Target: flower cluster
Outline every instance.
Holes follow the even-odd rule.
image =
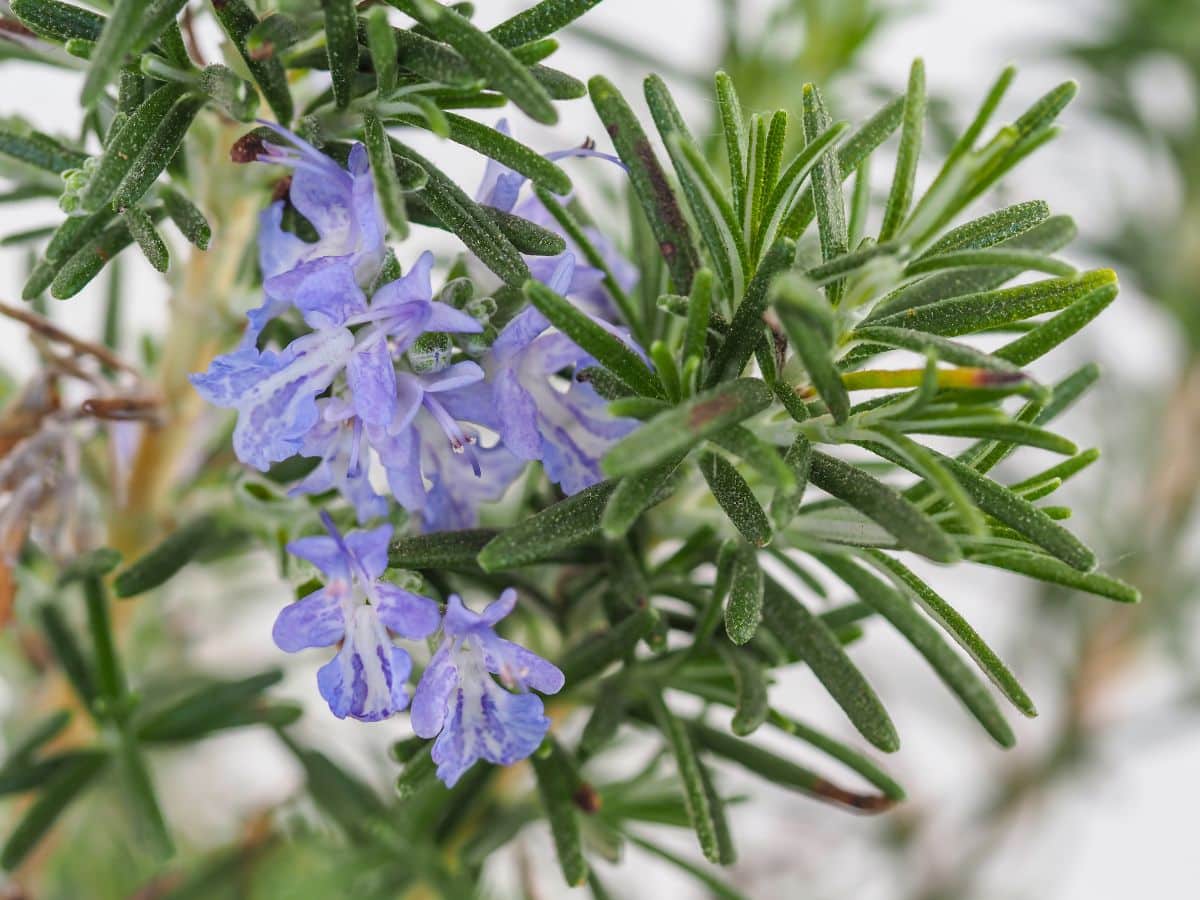
[[[286,200],[277,200],[261,214],[259,246],[265,301],[250,313],[241,344],[191,380],[209,402],[238,410],[233,447],[240,460],[261,470],[295,455],[316,459],[315,468],[291,490],[298,495],[336,490],[354,506],[361,524],[386,513],[388,499],[374,486],[386,479],[388,491],[426,532],[475,525],[480,504],[499,499],[530,461],[540,461],[549,478],[570,495],[600,480],[598,462],[608,447],[637,423],[612,417],[592,387],[569,376],[594,362],[532,307],[520,311],[497,331],[490,319],[495,304],[468,303],[462,308],[433,298],[431,253],[423,253],[403,276],[389,280],[385,229],[365,148],[354,144],[344,167],[291,133],[272,125],[282,144],[256,137],[240,144],[239,157],[292,168]],[[583,264],[575,246],[555,257],[530,257],[531,273],[603,321],[611,312],[599,269]],[[519,200],[525,177],[491,160],[478,195],[479,201],[557,228],[537,199]],[[308,330],[277,351],[261,346],[268,325],[295,308]],[[597,243],[619,278],[629,283],[633,270],[597,235]],[[311,243],[283,226],[289,215],[306,220],[318,237]],[[595,155],[583,148],[553,155]]]
[[[393,643],[392,634],[413,640],[431,636],[441,626],[444,639],[424,672],[412,698],[412,725],[418,736],[436,739],[432,751],[439,777],[451,787],[479,758],[505,766],[529,756],[543,740],[550,723],[539,697],[527,692],[530,687],[549,695],[561,690],[564,680],[560,670],[532,652],[495,634],[494,626],[514,609],[517,593],[510,588],[478,615],[466,609],[457,595],[450,596],[444,619],[434,601],[382,580],[392,526],[340,534],[327,514],[321,515],[330,536],[305,537],[289,543],[287,551],[315,565],[325,575],[326,585],[283,609],[272,630],[276,644],[286,652],[339,644],[337,654],[317,672],[320,693],[336,716],[377,722],[407,708],[410,699],[406,686],[413,664],[407,651]],[[521,692],[504,691],[492,675]]]
[[[292,168],[285,199],[275,200],[260,216],[259,257],[264,293],[238,346],[191,380],[209,402],[238,411],[232,444],[239,459],[261,471],[295,455],[312,458],[315,465],[291,492],[312,495],[334,490],[354,507],[360,525],[387,514],[390,494],[426,532],[475,525],[480,504],[499,499],[532,460],[569,495],[600,481],[599,461],[611,444],[635,427],[635,421],[614,418],[592,386],[572,376],[595,361],[530,306],[494,323],[495,303],[436,300],[432,285],[433,255],[424,252],[403,275],[385,245],[386,232],[365,148],[354,144],[344,167],[295,135],[273,124],[271,140],[252,134],[238,143],[236,157]],[[441,630],[443,639],[412,695],[412,723],[417,735],[435,740],[432,753],[442,780],[451,785],[479,758],[506,765],[532,754],[550,727],[539,698],[527,691],[558,692],[563,673],[539,656],[496,635],[492,628],[513,609],[517,595],[510,589],[478,615],[451,594],[443,617],[434,601],[382,580],[392,525],[340,535],[327,513],[321,513],[330,536],[302,537],[287,548],[322,571],[326,584],[280,612],[274,630],[275,643],[286,652],[337,644],[337,653],[318,673],[318,688],[335,716],[378,722],[408,707],[412,659],[392,638],[421,639]],[[566,250],[557,256],[527,258],[532,276],[575,302],[603,326],[629,340],[615,324],[600,270],[583,263],[580,251],[565,234]],[[491,160],[476,200],[559,230],[537,198],[520,199],[525,177]],[[598,233],[588,235],[625,288],[631,286],[633,270]],[[551,156],[600,155],[586,146]],[[276,332],[292,338],[277,350],[269,345]],[[317,236],[313,242],[299,236],[305,222]],[[438,297],[462,299],[464,291],[444,290]]]

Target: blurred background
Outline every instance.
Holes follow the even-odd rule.
[[[987,206],[1040,197],[1077,220],[1081,238],[1066,257],[1085,265],[1114,265],[1123,295],[1094,325],[1035,369],[1047,382],[1090,359],[1101,363],[1105,378],[1062,427],[1080,446],[1101,448],[1101,464],[1068,486],[1077,531],[1098,550],[1102,568],[1141,587],[1145,601],[1131,610],[1065,591],[1032,589],[1015,576],[973,570],[969,578],[939,571],[936,582],[1006,659],[1040,708],[1038,719],[1016,722],[1018,746],[1001,752],[940,695],[932,674],[884,628],[869,629],[870,651],[856,655],[897,721],[906,745],[885,764],[908,791],[910,801],[881,818],[855,817],[723,772],[725,791],[748,798],[730,810],[742,857],[727,879],[749,897],[878,899],[1195,897],[1200,878],[1192,811],[1200,807],[1200,627],[1196,618],[1200,415],[1200,0],[1012,0],[1004,4],[935,0],[919,3],[840,0],[607,0],[564,35],[558,64],[580,77],[602,70],[633,98],[645,73],[658,70],[671,83],[700,135],[714,113],[709,74],[718,65],[733,74],[747,112],[797,106],[801,83],[827,84],[836,117],[859,120],[902,87],[912,56],[925,58],[933,112],[930,165],[938,137],[960,127],[1003,64],[1016,62],[1021,71],[1001,113],[1014,113],[1066,76],[1080,81],[1080,97],[1063,118],[1064,134],[1011,175]],[[270,623],[291,592],[267,558],[202,569],[170,583],[154,608],[140,607],[141,632],[165,633],[196,668],[236,674],[267,664],[292,665],[279,693],[311,704],[314,663],[280,659],[270,640]],[[299,767],[270,737],[249,731],[207,740],[199,750],[155,760],[167,814],[195,848],[218,847],[244,833],[258,812],[280,806],[299,817]],[[51,133],[74,129],[78,79],[68,73],[6,62],[0,114],[18,114]],[[321,706],[300,723],[304,738],[381,786],[390,777],[382,752],[407,726],[338,722]],[[494,897],[565,895],[553,866],[548,833],[529,828],[527,838],[494,860]],[[622,867],[598,866],[618,897],[708,897],[695,881],[631,846]],[[131,347],[138,332],[154,333],[166,319],[167,286],[132,252],[122,259]],[[97,829],[105,810],[96,808],[66,826],[80,851],[63,865],[96,880],[125,862]],[[775,705],[849,739],[849,726],[798,671],[773,687]],[[598,131],[589,103],[577,100],[552,132],[516,122],[523,140],[549,151]],[[9,201],[0,182],[0,236],[56,221],[53,205]],[[99,333],[99,282],[50,314],[81,333]],[[22,248],[0,245],[0,299],[15,302],[27,268]],[[0,660],[0,718],[30,701],[19,665]],[[3,369],[17,375],[32,359],[19,326],[0,322]],[[454,152],[444,166],[470,188],[479,176],[478,160]],[[478,4],[482,21],[499,21],[526,4],[512,0]],[[664,830],[663,843],[693,856],[693,836]]]

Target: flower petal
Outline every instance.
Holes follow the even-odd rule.
[[[277,616],[272,632],[273,640],[282,651],[292,653],[306,648],[329,646],[341,639],[345,632],[345,626],[340,598],[334,593],[322,588],[284,607]]]
[[[367,578],[371,580],[377,579],[387,567],[388,545],[392,537],[393,527],[388,523],[374,529],[349,532],[344,538],[347,547],[359,562]]]
[[[415,733],[422,738],[432,738],[442,730],[451,697],[457,685],[458,671],[449,643],[445,643],[434,655],[425,669],[414,693],[410,715],[411,724]]]
[[[380,582],[375,587],[377,601],[374,605],[380,621],[393,632],[405,638],[414,639],[424,638],[436,631],[440,623],[440,614],[438,606],[432,599],[412,593],[388,582]]]
[[[358,345],[350,356],[346,371],[347,381],[352,397],[355,411],[361,420],[368,425],[386,425],[392,421],[397,407],[397,381],[393,359],[385,339],[381,335]]]
[[[287,552],[309,562],[316,567],[329,579],[336,579],[347,582],[351,579],[350,563],[342,549],[333,538],[322,535],[297,538],[286,545]]]
[[[307,324],[314,329],[336,328],[346,323],[348,319],[365,311],[367,307],[366,298],[356,280],[352,256],[325,256],[305,263],[264,281],[264,290],[268,297],[288,299],[300,310]]]

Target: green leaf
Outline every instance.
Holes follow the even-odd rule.
[[[588,866],[583,854],[578,811],[574,799],[577,777],[565,757],[565,753],[552,737],[546,740],[541,748],[531,757],[542,805],[549,823],[561,869],[568,886],[584,885],[588,877]]]
[[[148,771],[135,741],[128,735],[123,735],[117,750],[124,790],[123,795],[133,809],[135,825],[141,839],[139,843],[147,847],[156,858],[165,859],[174,854],[174,847]]]
[[[504,47],[515,48],[554,34],[591,9],[599,4],[602,0],[540,0],[542,1],[520,12],[491,29],[489,34]]]
[[[77,754],[61,767],[42,789],[36,801],[25,813],[11,833],[0,854],[0,865],[10,873],[19,865],[52,826],[59,816],[100,773],[108,761],[107,753],[96,751]]]
[[[1021,268],[1004,268],[982,267],[971,269],[960,269],[932,275],[894,291],[877,303],[867,317],[867,322],[872,324],[886,316],[948,298],[967,295],[994,289],[1020,274]],[[1005,249],[1027,249],[1049,253],[1062,248],[1075,239],[1076,229],[1073,220],[1066,216],[1054,216],[1034,227],[996,245]]]
[[[220,0],[211,4],[214,15],[244,61],[250,73],[281,125],[287,126],[293,117],[293,105],[286,74],[278,57],[274,55],[263,57],[253,51],[247,44],[251,32],[259,23],[258,18],[244,0]]]
[[[1076,570],[1086,572],[1096,567],[1095,555],[1072,534],[1049,517],[1045,512],[1019,497],[1010,490],[959,461],[939,454],[940,461],[947,466],[972,497],[980,508]]]
[[[850,411],[849,396],[833,359],[832,350],[831,313],[826,302],[811,283],[795,272],[789,272],[775,280],[771,290],[772,305],[797,355],[804,366],[814,387],[837,423],[845,423]]]
[[[813,451],[808,478],[813,484],[854,508],[884,528],[905,548],[939,562],[956,562],[961,556],[957,546],[929,517],[897,491],[859,468],[819,451]]]
[[[744,288],[748,262],[747,251],[736,216],[725,195],[690,133],[665,83],[658,76],[652,75],[644,81],[644,94],[657,128],[665,144],[693,219],[709,252],[711,263],[727,295],[736,307]]]
[[[494,220],[434,164],[404,144],[392,139],[393,152],[403,159],[415,164],[425,171],[428,181],[419,194],[435,215],[493,272],[511,287],[520,288],[530,277],[528,268],[516,247],[507,239]]]
[[[51,293],[56,299],[67,299],[82,290],[101,270],[107,263],[132,242],[133,238],[124,220],[120,220],[102,231],[61,264],[50,285]],[[148,212],[151,221],[156,223],[163,217],[164,211],[159,207]],[[26,292],[32,286],[26,284]]]
[[[21,162],[59,175],[67,170],[81,168],[88,158],[86,153],[67,146],[50,136],[30,128],[23,128],[19,132],[9,127],[0,127],[0,153],[11,157]]]
[[[890,347],[908,350],[924,355],[930,352],[939,360],[961,366],[978,368],[1018,376],[1022,371],[1011,362],[998,356],[984,352],[972,346],[928,333],[895,326],[867,324],[855,329],[851,336],[852,340],[881,344]]]
[[[713,281],[711,271],[707,269],[701,269],[696,273],[688,301],[686,325],[681,356],[685,362],[695,359],[698,365],[704,358],[707,345],[709,325],[712,315],[713,293]]]
[[[358,21],[353,0],[321,0],[321,6],[324,14],[325,40],[334,97],[337,108],[344,109],[349,106],[352,98],[352,84],[358,68],[359,56],[357,30]]]
[[[1033,702],[1011,671],[964,618],[926,583],[900,562],[890,555],[874,549],[864,550],[868,560],[886,574],[900,590],[904,591],[916,602],[949,634],[1022,714],[1029,717],[1038,715]],[[1075,574],[1073,570],[1063,566],[1066,570]]]
[[[525,254],[541,256],[558,256],[566,251],[566,242],[560,235],[529,220],[493,207],[481,206],[481,210],[494,221],[502,233],[518,251]]]
[[[899,126],[903,117],[905,98],[901,95],[889,102],[844,141],[837,153],[836,168],[840,180],[845,181]],[[813,190],[810,186],[802,195],[784,221],[779,234],[797,240],[816,214]]]
[[[603,481],[546,508],[531,517],[503,531],[488,543],[478,555],[479,564],[485,571],[492,572],[514,568],[549,559],[562,551],[598,538],[601,534],[600,522],[605,508],[616,486],[615,481]],[[651,503],[661,502],[671,491],[669,486],[652,499]]]
[[[555,163],[511,137],[491,127],[452,113],[445,113],[448,138],[506,166],[530,178],[534,183],[560,195],[569,194],[572,189],[571,181],[563,170]],[[425,125],[419,116],[400,116],[405,123],[421,126]]]
[[[1114,282],[1110,284],[1105,284],[1095,289],[1050,319],[1037,325],[1034,329],[995,351],[995,356],[1019,365],[1026,365],[1042,356],[1078,332],[1108,307],[1118,294],[1118,285]]]
[[[773,635],[791,653],[805,662],[862,735],[876,747],[886,752],[893,752],[899,748],[899,739],[894,726],[874,690],[851,661],[829,627],[812,613],[797,599],[790,596],[773,578],[767,578],[764,588],[764,620]]]
[[[207,250],[211,237],[211,227],[201,211],[179,192],[169,187],[164,187],[160,193],[167,214],[186,239],[200,250]]]
[[[816,165],[832,154],[832,147],[848,128],[845,122],[838,122],[833,124],[822,132],[806,142],[804,147],[789,165],[773,188],[762,209],[759,229],[754,241],[754,257],[764,247],[771,247],[777,241],[786,218],[794,207],[804,181]]]
[[[610,540],[617,540],[625,535],[649,505],[654,497],[658,496],[667,487],[682,461],[681,456],[624,477],[617,485],[604,509],[601,521],[601,526],[604,536]]]
[[[276,668],[236,681],[209,681],[159,709],[139,716],[132,728],[139,741],[153,743],[193,741],[201,737],[243,722],[245,713],[259,703],[264,692],[282,680],[282,672]]]
[[[79,210],[93,214],[99,211],[110,202],[143,153],[154,141],[156,133],[173,106],[184,97],[185,87],[171,83],[160,88],[147,98],[111,138],[78,199]]]
[[[91,577],[103,577],[117,567],[122,558],[119,551],[106,547],[101,547],[75,558],[61,568],[55,583],[59,587]]]
[[[869,758],[852,748],[794,719],[771,710],[767,719],[771,725],[807,743],[845,765],[881,791],[886,799],[896,802],[904,800],[906,796],[903,788]]]
[[[173,104],[146,142],[138,149],[127,171],[111,198],[112,207],[119,212],[131,207],[143,197],[179,150],[193,120],[204,104],[201,98],[189,95],[181,98]],[[118,137],[123,138],[125,134],[124,127]]]
[[[395,90],[397,83],[397,66],[398,46],[393,29],[389,22],[385,8],[380,6],[369,10],[366,16],[367,41],[372,61],[372,67],[376,75],[377,96],[384,99]],[[357,47],[355,57],[355,68],[357,68]],[[277,18],[273,15],[267,21]]]
[[[717,644],[720,654],[734,680],[737,692],[736,708],[731,727],[734,734],[743,737],[753,733],[766,719],[769,710],[766,677],[762,668],[749,653],[723,644]]]
[[[747,175],[745,165],[747,138],[741,105],[732,80],[725,71],[718,71],[714,77],[717,100],[729,171],[733,206],[739,217],[744,219],[747,194]]]
[[[1140,603],[1140,592],[1134,587],[1100,572],[1081,572],[1052,557],[1028,551],[982,548],[968,551],[968,558],[975,562],[1019,573],[1038,580],[1086,592],[1124,603]]]
[[[1038,272],[1063,277],[1071,277],[1078,273],[1075,267],[1067,263],[1036,252],[989,248],[980,250],[958,251],[924,256],[919,260],[909,264],[904,271],[905,277],[953,268],[1003,267]]]
[[[600,674],[611,664],[630,656],[637,645],[657,624],[660,616],[654,609],[646,607],[635,612],[604,632],[587,638],[570,649],[560,660],[559,667],[564,675],[566,685],[572,689],[589,679]]]
[[[180,527],[144,555],[125,568],[115,579],[114,588],[117,596],[123,598],[134,596],[161,585],[171,578],[200,552],[219,537],[221,529],[215,517],[206,515],[195,519]]]
[[[476,571],[478,567],[476,559],[480,552],[498,533],[492,529],[472,529],[460,531],[439,532],[399,538],[390,544],[388,562],[389,568],[422,570],[427,569],[439,569]]]
[[[793,470],[781,457],[778,446],[756,436],[751,429],[735,424],[709,437],[711,442],[737,457],[779,490],[789,493],[795,489],[795,482]]]
[[[762,619],[763,589],[763,574],[758,562],[755,548],[740,542],[732,556],[730,570],[730,587],[724,615],[725,629],[730,641],[737,645],[745,644],[752,639]]]
[[[58,663],[78,697],[89,709],[97,694],[94,674],[61,611],[55,603],[48,601],[38,604],[36,611],[42,629]]]
[[[726,515],[745,539],[755,546],[766,546],[772,538],[772,529],[765,513],[742,476],[724,457],[711,451],[704,451],[699,458],[700,469],[714,497]]]
[[[951,337],[999,327],[1024,320],[1040,314],[1064,309],[1100,288],[1116,285],[1116,275],[1111,269],[1100,269],[1065,278],[1053,278],[1005,289],[950,298],[880,318],[874,324],[897,326]]]
[[[918,58],[912,64],[904,106],[903,121],[895,171],[878,238],[880,242],[889,240],[896,235],[910,208],[923,136],[925,111],[926,107],[924,63]]]
[[[823,156],[813,168],[811,177],[822,258],[825,262],[848,252],[848,229],[845,214],[845,205],[841,187],[842,177],[836,161],[828,154]],[[813,141],[832,124],[819,91],[813,84],[805,84],[802,89],[804,130],[806,141]],[[841,294],[841,286],[836,283],[828,287],[827,292],[830,302],[835,306]]]
[[[124,210],[122,217],[129,232],[138,245],[147,261],[159,272],[166,272],[169,266],[169,254],[166,246],[149,215],[142,208],[134,206]]]
[[[625,324],[630,327],[635,338],[641,344],[645,345],[648,332],[631,299],[618,281],[604,255],[595,247],[584,226],[569,210],[540,185],[535,185],[534,192],[542,204],[582,253],[588,264],[600,270],[603,274],[604,287],[615,303]]]
[[[770,510],[771,517],[777,529],[784,529],[799,511],[808,481],[812,450],[812,443],[803,436],[798,435],[788,449],[783,461],[792,470],[794,486],[790,491],[778,487],[771,499]]]
[[[658,378],[626,343],[599,324],[571,302],[543,284],[532,280],[525,283],[524,292],[531,303],[558,329],[625,384],[642,396],[664,398],[665,394]]]
[[[844,808],[867,813],[881,812],[894,805],[894,799],[888,796],[856,793],[837,786],[818,774],[745,740],[729,735],[698,722],[691,722],[688,729],[698,744],[710,752],[738,765],[755,775],[774,784]]]
[[[773,296],[772,288],[777,276],[789,266],[794,258],[795,248],[791,241],[785,239],[779,241],[767,254],[757,268],[740,303],[736,307],[729,329],[712,363],[707,382],[710,386],[739,376],[758,346],[764,339],[764,327],[763,315],[767,308],[769,296]]]
[[[619,441],[610,448],[602,463],[603,470],[614,477],[639,472],[677,458],[705,439],[766,409],[772,403],[773,395],[770,389],[759,379],[741,378],[723,383],[659,414]]]
[[[1017,236],[1027,232],[1046,221],[1050,214],[1049,206],[1043,201],[1025,201],[994,211],[951,230],[916,258],[916,262],[953,252],[984,249],[1007,243]]]
[[[376,186],[376,190],[386,219],[398,238],[402,238],[408,235],[408,217],[386,130],[375,110],[365,110],[363,114],[363,136]]]
[[[151,0],[116,0],[111,13],[105,22],[90,58],[90,63],[84,82],[80,103],[86,107],[94,106],[100,98],[106,85],[113,81],[138,37],[138,30]]]
[[[617,153],[627,168],[634,194],[644,212],[677,291],[688,293],[699,262],[689,227],[667,177],[638,120],[623,97],[609,81],[601,76],[595,76],[588,83],[591,100],[612,141]]]
[[[853,589],[856,595],[891,623],[912,646],[923,656],[946,686],[954,693],[1001,747],[1011,747],[1015,742],[1015,736],[988,689],[941,637],[930,622],[917,611],[912,602],[847,558],[840,556],[817,554],[817,558],[840,579]]]
[[[723,804],[707,789],[703,764],[697,755],[687,728],[667,707],[658,692],[652,692],[649,697],[652,714],[659,729],[667,740],[674,758],[679,776],[683,783],[685,804],[691,824],[696,833],[702,852],[711,863],[729,864],[734,860],[725,854],[717,832],[725,828]]]
[[[625,720],[629,702],[628,681],[625,669],[602,683],[599,688],[591,713],[580,737],[576,752],[581,762],[593,755],[605,746],[616,734],[621,723]]]
[[[96,42],[100,37],[106,21],[104,17],[90,10],[55,0],[11,0],[10,7],[13,13],[23,24],[40,37],[61,43],[74,39]]]
[[[127,690],[125,677],[117,651],[110,618],[108,594],[102,582],[94,577],[84,581],[84,595],[89,630],[92,640],[94,671],[99,696],[106,704],[101,714],[118,716],[122,713],[120,701],[125,697]]]
[[[515,105],[536,121],[546,124],[556,124],[557,114],[550,96],[525,66],[520,63],[496,38],[479,30],[466,18],[454,10],[431,0],[392,0],[393,4],[429,28],[436,36],[452,46],[461,54],[473,71],[486,80],[490,86],[511,99]]]

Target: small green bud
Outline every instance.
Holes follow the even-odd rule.
[[[439,301],[462,310],[473,298],[474,290],[473,283],[465,276],[447,281],[439,293]]]
[[[449,334],[441,332],[430,332],[421,336],[407,352],[408,361],[416,374],[427,374],[439,371],[448,365],[453,351],[453,344]]]

